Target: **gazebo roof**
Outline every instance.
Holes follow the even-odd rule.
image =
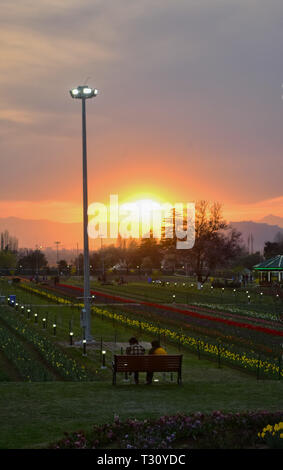
[[[283,271],[283,255],[279,255],[275,257],[267,260],[254,266],[253,265],[253,269],[261,271]]]

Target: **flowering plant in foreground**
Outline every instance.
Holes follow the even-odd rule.
[[[102,425],[94,425],[91,431],[86,433],[82,430],[71,433],[65,433],[65,437],[56,443],[51,444],[49,448],[58,449],[77,449],[98,448],[102,449],[109,445],[113,448],[134,449],[165,449],[176,448],[180,444],[185,448],[244,448],[260,446],[259,430],[268,423],[275,423],[282,419],[283,412],[266,412],[224,413],[220,411],[215,411],[210,414],[205,414],[198,412],[189,415],[181,414],[170,416],[163,416],[157,419],[147,419],[143,420],[129,419],[123,422],[118,416],[114,416],[114,422]]]
[[[261,432],[258,433],[258,437],[270,448],[272,448],[283,449],[283,421],[280,421],[280,422],[273,425],[268,424],[267,426],[263,428]]]

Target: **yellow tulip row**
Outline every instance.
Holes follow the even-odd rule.
[[[220,345],[210,344],[199,339],[180,334],[167,328],[164,328],[153,325],[144,321],[135,320],[120,314],[113,313],[105,309],[93,307],[93,311],[98,314],[135,328],[139,328],[154,335],[162,335],[185,346],[190,346],[195,350],[204,351],[204,352],[215,356],[220,354],[221,358],[229,360],[229,361],[247,369],[257,370],[258,369],[266,373],[279,374],[279,366],[271,363],[265,360],[260,360],[255,357],[248,357],[246,353],[235,353]],[[280,373],[283,378],[283,369]]]
[[[52,301],[59,302],[57,303],[69,305],[73,303],[71,301],[42,290],[32,287],[26,283],[21,283],[20,287],[25,290],[35,294],[38,295],[43,296]],[[83,304],[76,304],[76,306],[84,307],[83,306]]]

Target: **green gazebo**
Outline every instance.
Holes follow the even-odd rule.
[[[283,255],[279,255],[275,257],[267,260],[252,267],[255,271],[260,272],[260,276],[261,281],[265,280],[266,281],[271,282],[274,274],[278,277],[277,278],[278,282],[283,281]]]

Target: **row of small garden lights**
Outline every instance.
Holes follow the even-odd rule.
[[[160,281],[154,281],[153,279],[152,283],[155,284],[159,284],[162,282]],[[189,286],[187,287],[194,287],[194,284],[192,283],[187,285]],[[202,283],[200,287],[202,290],[204,287],[204,285]],[[168,282],[167,280],[166,285],[169,286],[170,284],[169,280]],[[222,286],[221,291],[224,292],[225,290],[224,286],[223,288]],[[185,287],[186,287],[186,283],[182,283],[182,286]],[[275,296],[278,300],[279,297],[279,294],[275,294],[277,295]],[[175,281],[174,286],[178,286],[178,283],[176,282]],[[214,290],[214,286],[210,286],[210,289]],[[234,291],[232,292],[237,293],[237,290],[235,289],[232,290]],[[263,296],[263,292],[260,292],[260,295]],[[248,299],[250,299],[250,295],[248,295]],[[247,294],[250,292],[246,291]],[[172,296],[175,297],[175,295]]]
[[[17,311],[20,304],[12,300],[11,301],[9,296],[7,299],[9,306],[10,304],[13,308],[14,306]],[[70,345],[73,345],[73,335],[74,335],[73,331],[69,331],[69,339]],[[86,341],[84,338],[82,342],[83,344],[83,356],[86,356]],[[102,368],[105,368],[105,359],[106,351],[102,351],[103,358],[102,359],[103,365],[102,363]],[[43,329],[47,329],[47,319],[44,317],[42,320],[43,325]],[[53,323],[53,335],[56,336],[56,330],[57,326],[56,323]],[[34,312],[34,319],[35,323],[38,323],[38,314]],[[24,314],[25,309],[25,305],[21,305],[20,308],[21,313]],[[31,308],[30,310],[28,307],[27,312],[27,318],[30,319]]]

